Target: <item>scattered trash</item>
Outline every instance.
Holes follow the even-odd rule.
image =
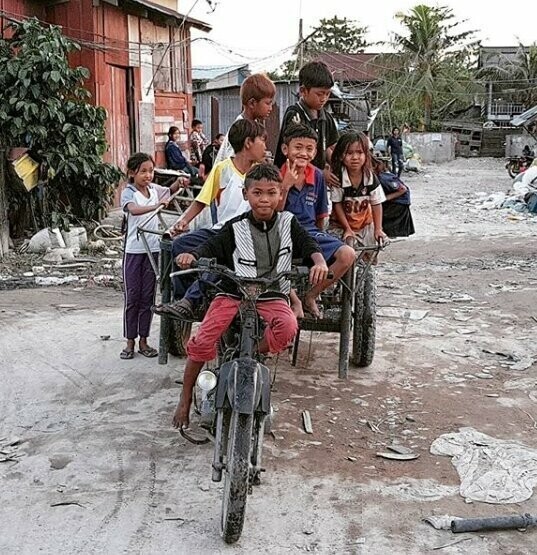
[[[412,450],[409,448],[399,445],[393,444],[387,447],[389,450],[399,454],[412,454]]]
[[[45,228],[33,235],[28,245],[28,252],[35,253],[45,253],[47,249],[60,248],[65,248],[66,245],[62,236],[58,228],[51,230]]]
[[[35,281],[36,285],[47,286],[54,286],[66,284],[76,282],[80,280],[78,276],[71,275],[69,276],[60,277],[50,276],[45,277],[43,276],[39,276],[35,277]]]
[[[93,279],[95,283],[99,284],[103,284],[110,283],[116,281],[117,281],[118,278],[116,276],[107,274],[102,274],[95,276]]]
[[[100,339],[104,341],[108,341],[109,340],[111,336],[109,335],[102,335],[101,334]]]
[[[480,330],[477,329],[479,328],[457,328],[456,332],[462,335],[466,335],[475,333]]]
[[[19,458],[23,455],[18,453],[16,448],[21,444],[22,440],[19,438],[13,438],[9,440],[4,437],[0,439],[0,463],[9,462],[19,462]]]
[[[387,459],[403,461],[407,461],[417,459],[420,455],[412,452],[408,453],[404,453],[382,452],[376,452],[376,456]]]
[[[441,352],[452,356],[465,357],[470,357],[471,355],[467,353],[460,352],[450,351],[443,349],[441,349]]]
[[[74,501],[61,501],[63,502],[54,503],[50,505],[51,507],[68,506],[74,505],[78,506],[82,508],[86,508],[85,506],[78,502]]]
[[[440,304],[445,304],[453,302],[468,302],[476,300],[470,295],[465,293],[455,292],[443,289],[434,289],[427,285],[422,288],[414,289],[414,292],[425,297],[422,299],[426,302]]]
[[[512,370],[521,371],[525,370],[529,368],[535,363],[535,359],[527,355],[518,355],[514,353],[509,352],[497,351],[492,351],[488,349],[482,349],[482,352],[489,354],[500,356],[507,359],[506,365],[507,363]]]
[[[373,432],[378,433],[383,433],[378,427],[377,425],[368,420],[367,419],[367,424]]]
[[[305,432],[309,434],[313,434],[313,431],[311,417],[309,411],[305,410],[302,413],[303,424]]]
[[[449,543],[434,547],[430,548],[433,550],[437,550],[452,546],[461,543],[465,541],[471,540],[474,538],[468,537],[464,538],[460,538]]]
[[[393,307],[380,307],[377,311],[377,315],[381,317],[408,319],[406,320],[417,321],[422,320],[428,314],[429,310],[411,310]]]
[[[101,239],[99,239],[95,241],[88,241],[87,246],[87,250],[91,253],[103,253],[105,252],[107,248],[105,242]]]
[[[432,515],[424,518],[423,521],[429,524],[438,530],[451,530],[451,526],[453,521],[462,519],[461,517],[451,516],[446,514],[444,515]]]
[[[358,459],[355,457],[351,456],[347,456],[346,459],[352,462],[356,462]]]
[[[432,442],[430,452],[435,455],[450,456],[461,480],[460,493],[462,497],[476,501],[490,503],[518,503],[529,499],[533,493],[533,488],[537,483],[537,451],[515,441],[497,439],[465,426],[457,432],[444,434]]]
[[[179,517],[169,516],[171,517],[164,517],[163,520],[166,521],[178,521],[182,524],[186,523],[186,519]]]

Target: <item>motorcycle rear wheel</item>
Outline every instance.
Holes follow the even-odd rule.
[[[249,463],[251,455],[252,442],[253,414],[241,414],[234,411],[231,416],[227,446],[226,469],[224,475],[224,488],[221,519],[221,533],[225,542],[229,544],[234,543],[240,538],[244,522],[246,503],[249,486]]]

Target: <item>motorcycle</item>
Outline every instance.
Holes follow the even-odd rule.
[[[221,340],[218,349],[218,358],[215,369],[206,368],[199,373],[196,384],[196,405],[200,418],[200,427],[206,430],[209,436],[199,439],[181,427],[180,434],[195,445],[215,441],[212,466],[212,481],[219,482],[224,481],[221,517],[221,533],[225,543],[234,543],[240,538],[244,523],[247,496],[260,481],[263,443],[264,434],[270,430],[272,415],[270,369],[263,363],[264,357],[258,353],[258,341],[262,338],[263,324],[256,310],[256,303],[259,296],[280,279],[308,280],[309,269],[304,267],[295,268],[292,272],[280,273],[273,278],[241,278],[228,268],[218,264],[212,259],[200,259],[191,269],[174,272],[172,276],[206,272],[233,281],[242,295],[242,302],[236,318]],[[218,288],[218,284],[205,282],[211,286]]]
[[[511,178],[515,178],[518,174],[524,171],[531,166],[535,158],[533,151],[521,154],[521,156],[509,157],[506,166],[508,173]]]

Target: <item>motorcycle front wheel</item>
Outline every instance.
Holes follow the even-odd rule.
[[[224,477],[224,488],[221,521],[221,531],[224,541],[229,544],[234,543],[240,538],[244,522],[246,503],[249,486],[249,463],[251,455],[252,442],[253,414],[240,414],[234,411],[231,416],[227,446],[227,454]]]

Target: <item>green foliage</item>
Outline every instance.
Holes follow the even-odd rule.
[[[321,52],[356,53],[363,52],[365,47],[368,45],[365,39],[365,35],[367,31],[367,27],[361,27],[355,21],[345,18],[340,19],[336,16],[330,19],[326,18],[320,19],[319,23],[314,29],[309,38],[304,42],[303,49],[303,58],[305,62],[315,59],[316,55]],[[298,60],[298,47],[292,59],[287,61],[276,71],[271,73],[269,76],[274,79],[292,79],[297,77],[300,68]]]
[[[495,91],[517,102],[521,102],[528,109],[537,104],[537,43],[534,43],[528,47],[519,42],[517,55],[512,61],[480,70],[479,75],[486,80],[492,80]],[[499,82],[494,85],[494,81]]]
[[[365,35],[367,31],[367,27],[358,26],[356,22],[345,17],[341,19],[336,16],[330,19],[326,18],[321,19],[315,29],[315,34],[307,42],[307,50],[311,52],[325,52],[356,53],[363,52],[368,43],[365,40]]]
[[[395,55],[387,55],[380,59],[379,63],[384,69],[381,80],[380,97],[388,99],[393,123],[399,125],[404,122],[423,129],[434,129],[439,123],[444,107],[448,104],[453,108],[471,105],[475,94],[482,92],[482,86],[475,81],[471,68],[473,64],[478,43],[472,39],[476,32],[470,31],[457,32],[463,22],[454,20],[453,10],[446,7],[432,7],[418,4],[407,13],[396,15],[405,29],[404,34],[395,34],[392,44],[396,51]]]
[[[7,146],[26,146],[45,168],[44,208],[47,224],[58,223],[65,227],[66,216],[73,215],[87,219],[97,219],[110,202],[115,186],[123,175],[116,166],[102,162],[102,155],[106,150],[105,129],[106,111],[102,108],[88,104],[89,92],[82,86],[90,73],[85,67],[69,67],[68,54],[81,49],[76,43],[62,35],[60,28],[55,26],[43,27],[36,18],[19,23],[11,23],[12,37],[0,40],[0,140]],[[15,204],[21,199],[13,198]]]

